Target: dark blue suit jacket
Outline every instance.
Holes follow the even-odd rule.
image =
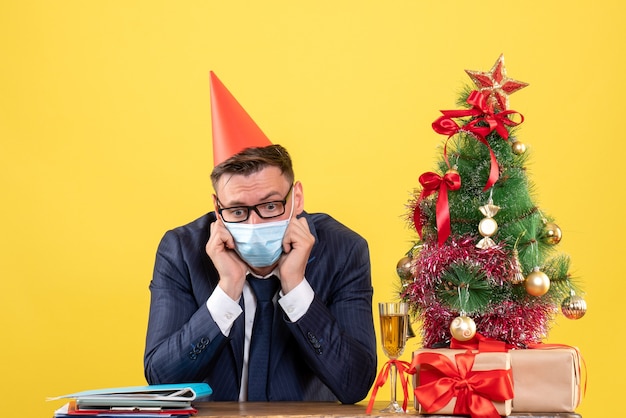
[[[275,317],[269,369],[269,400],[338,400],[344,403],[355,403],[365,398],[375,378],[376,370],[376,339],[373,325],[371,272],[368,246],[363,238],[326,214],[304,214],[316,240],[304,275],[316,294],[306,315],[292,323],[280,309]],[[243,354],[244,314],[237,318],[228,338],[223,335],[206,308],[206,301],[217,285],[219,276],[204,248],[209,238],[209,225],[217,219],[212,212],[186,225],[167,232],[162,239],[157,252],[153,278],[150,285],[151,301],[144,362],[146,378],[150,384],[205,381],[213,388],[212,400],[237,400],[241,378]]]

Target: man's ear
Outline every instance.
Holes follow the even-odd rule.
[[[218,212],[219,208],[217,196],[214,193],[212,196],[213,198],[214,210],[216,214],[216,215],[219,219],[219,214]]]
[[[301,182],[297,181],[294,185],[292,190],[294,201],[294,213],[296,216],[301,214],[304,209],[304,202],[303,187]]]

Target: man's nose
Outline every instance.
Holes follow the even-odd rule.
[[[246,223],[251,224],[257,224],[262,222],[262,219],[256,211],[251,209],[249,213],[248,222]]]

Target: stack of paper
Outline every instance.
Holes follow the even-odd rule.
[[[192,401],[209,395],[213,392],[207,383],[190,383],[188,384],[172,384],[124,387],[86,391],[55,397],[48,400],[63,399],[69,399],[69,402],[55,412],[54,418],[74,418],[78,416],[95,417],[164,418],[168,417],[183,418],[189,417],[198,411],[192,406]]]

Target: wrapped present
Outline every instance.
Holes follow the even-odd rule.
[[[543,344],[538,344],[536,348],[511,350],[509,352],[511,356],[511,366],[513,371],[514,389],[513,412],[573,412],[581,400],[581,359],[578,350],[572,347]]]
[[[471,350],[436,349],[423,349],[415,351],[409,373],[414,374],[414,383],[416,403],[415,408],[422,414],[451,414],[485,418],[504,416],[511,414],[513,391],[513,380],[511,370],[510,354],[506,352],[475,352]]]
[[[582,396],[583,389],[581,364],[582,358],[577,348],[561,344],[550,344],[538,343],[529,345],[529,349],[515,349],[501,341],[487,338],[477,333],[473,339],[463,342],[453,339],[450,345],[452,349],[466,349],[477,350],[481,352],[501,352],[508,351],[511,355],[511,365],[513,373],[514,387],[513,412],[573,412],[580,403]]]

